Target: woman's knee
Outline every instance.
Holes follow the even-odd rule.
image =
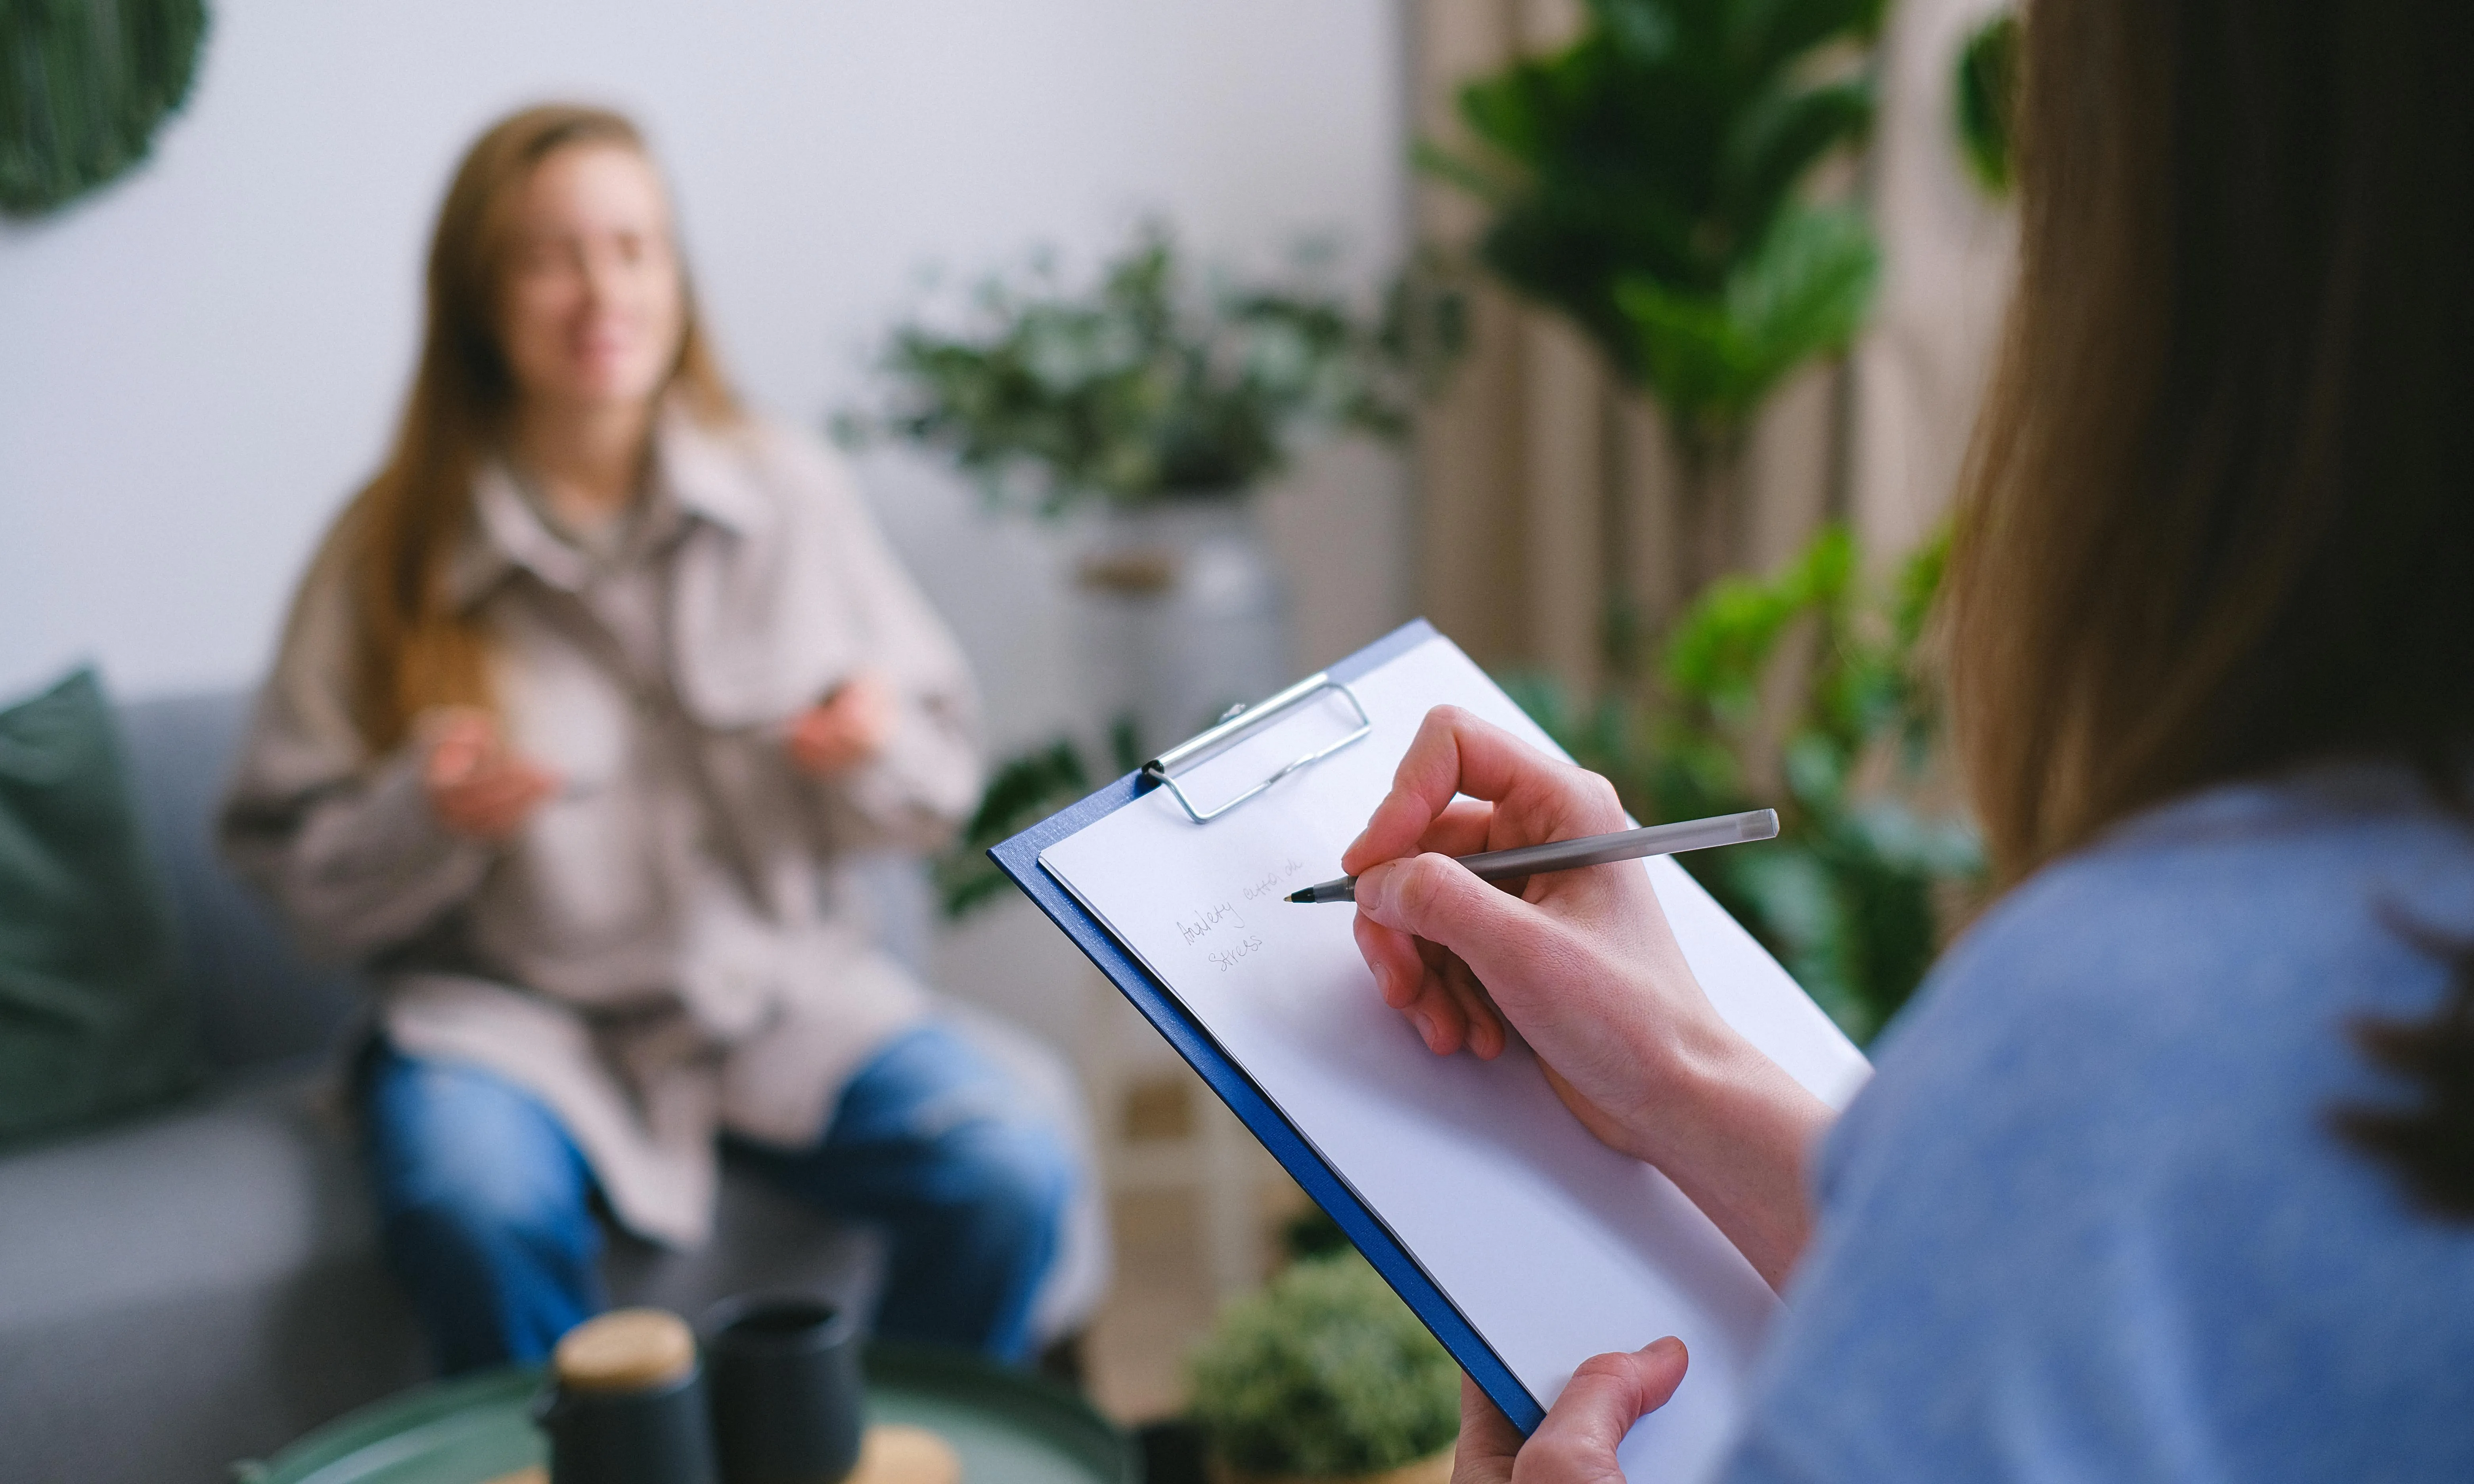
[[[553,1115],[527,1092],[479,1068],[389,1054],[373,1070],[363,1100],[370,1173],[382,1218],[391,1227],[422,1232],[424,1235],[488,1246],[503,1240],[566,1247],[591,1246],[590,1180],[579,1153]]]
[[[943,1142],[939,1162],[944,1165],[942,1181],[955,1204],[968,1209],[977,1224],[1042,1239],[1054,1237],[1077,1177],[1074,1161],[1055,1134],[1042,1123],[1026,1120],[989,1120],[957,1132]]]
[[[565,1182],[487,1166],[471,1170],[444,1172],[419,1188],[381,1198],[381,1219],[394,1231],[485,1251],[506,1246],[584,1256],[598,1249],[598,1234],[588,1198]]]

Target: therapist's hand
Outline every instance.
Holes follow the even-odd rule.
[[[1644,870],[1634,864],[1542,874],[1499,887],[1481,881],[1448,857],[1621,830],[1627,825],[1614,790],[1605,778],[1538,753],[1510,734],[1455,706],[1430,712],[1396,771],[1394,787],[1342,860],[1343,871],[1358,874],[1356,939],[1388,1005],[1402,1012],[1438,1055],[1467,1047],[1485,1059],[1502,1051],[1508,1017],[1553,1072],[1559,1093],[1604,1142],[1638,1158],[1652,1158],[1642,1135],[1664,1120],[1662,1065],[1682,1055],[1704,1055],[1733,1041],[1684,960]]]
[[[1621,830],[1627,825],[1612,785],[1454,706],[1429,712],[1366,830],[1343,856],[1342,869],[1358,875],[1356,940],[1388,1005],[1404,1013],[1435,1054],[1499,1055],[1510,1022],[1540,1059],[1555,1090],[1593,1135],[1615,1149],[1657,1165],[1678,1183],[1774,1285],[1782,1283],[1807,1233],[1801,1161],[1831,1113],[1726,1023],[1700,988],[1666,922],[1646,871],[1634,862],[1539,874],[1499,887],[1479,880],[1449,856]]]
[[[1682,1341],[1668,1336],[1637,1352],[1601,1354],[1582,1364],[1527,1443],[1473,1381],[1463,1378],[1462,1425],[1454,1459],[1452,1484],[1625,1484],[1614,1450],[1634,1422],[1667,1401],[1685,1376],[1688,1358]]]

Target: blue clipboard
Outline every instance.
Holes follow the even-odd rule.
[[[1544,1410],[1376,1215],[1353,1194],[1247,1075],[1151,973],[1038,863],[1038,853],[1163,785],[1163,774],[1148,768],[1126,776],[987,851],[991,859],[1071,939],[1208,1085],[1308,1195],[1326,1212],[1462,1367],[1525,1436],[1541,1421]],[[1328,668],[1321,679],[1345,683],[1364,677],[1438,634],[1423,619],[1411,622]]]

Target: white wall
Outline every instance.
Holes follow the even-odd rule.
[[[122,696],[246,683],[261,670],[296,571],[331,513],[378,458],[411,366],[423,240],[448,173],[468,139],[500,111],[549,95],[613,102],[638,114],[671,170],[701,293],[735,377],[760,408],[811,423],[861,394],[868,355],[892,319],[921,301],[924,264],[966,280],[1049,241],[1084,266],[1146,211],[1165,211],[1206,258],[1272,264],[1300,232],[1336,230],[1360,279],[1372,280],[1400,251],[1405,144],[1396,0],[442,0],[386,7],[318,0],[218,0],[200,84],[143,170],[51,219],[0,226],[0,697],[38,684],[74,658],[96,658]],[[1060,578],[1070,536],[981,515],[969,491],[929,460],[887,451],[867,457],[861,474],[893,537],[977,661],[1000,748],[1043,738],[1080,719]],[[1320,664],[1406,616],[1406,491],[1396,460],[1347,446],[1310,461],[1266,514],[1296,580],[1301,663]],[[1010,900],[939,942],[937,980],[1074,1043],[1095,1036],[1157,1048],[1028,904]]]
[[[618,103],[640,116],[673,173],[699,284],[730,367],[759,407],[812,423],[860,392],[867,356],[890,320],[920,300],[923,264],[968,279],[1045,240],[1084,265],[1145,210],[1164,210],[1209,257],[1263,264],[1300,232],[1336,229],[1362,279],[1398,253],[1403,185],[1398,20],[1392,0],[437,0],[418,6],[336,5],[324,0],[217,0],[200,84],[141,172],[40,223],[0,225],[0,693],[16,692],[86,657],[124,696],[244,682],[262,667],[288,586],[322,525],[377,458],[410,368],[422,242],[449,169],[470,136],[503,109],[553,94]],[[980,662],[1001,742],[1044,735],[1072,715],[1071,664],[1054,586],[1061,539],[1021,525],[985,522],[952,478],[917,458],[874,454],[862,470],[888,526]],[[1402,616],[1404,494],[1391,461],[1341,449],[1273,502],[1273,529],[1298,563],[1303,660],[1320,661]]]

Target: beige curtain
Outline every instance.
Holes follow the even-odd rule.
[[[1486,665],[1538,665],[1583,688],[1603,679],[1607,616],[1625,610],[1655,631],[1679,605],[1675,469],[1656,409],[1608,376],[1591,347],[1562,320],[1483,284],[1472,300],[1472,350],[1418,438],[1420,609]],[[1950,64],[1968,23],[1996,0],[1910,0],[1896,11],[1883,43],[1884,104],[1869,175],[1888,261],[1876,323],[1846,364],[1810,368],[1774,396],[1753,440],[1744,473],[1742,522],[1728,544],[1740,565],[1764,571],[1790,555],[1828,515],[1847,515],[1880,561],[1906,548],[1938,518],[1964,447],[2009,260],[2005,217],[1966,180],[1950,141]],[[1583,21],[1579,0],[1414,0],[1409,10],[1417,134],[1447,145],[1464,140],[1454,105],[1460,84],[1518,54],[1562,44]],[[1421,179],[1414,194],[1420,239],[1456,248],[1469,243],[1483,223],[1482,207],[1456,189]]]
[[[2014,217],[2006,205],[1984,195],[1964,168],[1953,139],[1954,60],[1966,38],[2004,0],[1902,0],[1883,37],[1880,63],[1882,95],[1868,189],[1885,251],[1884,273],[1872,324],[1852,354],[1854,435],[1850,442],[1850,515],[1879,561],[1910,548],[1941,521],[1961,467],[1998,338],[2015,260]]]

